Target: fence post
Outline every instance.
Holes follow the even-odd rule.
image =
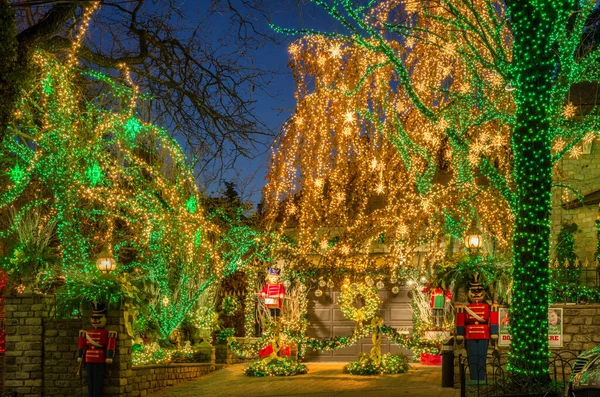
[[[466,384],[465,373],[464,362],[462,354],[459,354],[458,358],[459,362],[459,366],[460,386],[460,396],[462,397],[466,397]]]

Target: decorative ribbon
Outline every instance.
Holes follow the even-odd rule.
[[[365,316],[363,312],[359,310],[360,311],[357,311],[355,315],[355,319],[356,323],[354,333],[358,333],[362,328],[363,327],[363,323],[365,320]]]
[[[96,342],[88,335],[87,330],[85,333],[86,338],[89,343],[95,347],[99,348],[103,348],[104,347],[100,344]]]
[[[372,341],[374,345],[370,352],[370,355],[376,365],[380,364],[382,358],[381,353],[381,337],[380,326],[383,325],[383,319],[377,316],[373,318],[371,326],[373,330]]]

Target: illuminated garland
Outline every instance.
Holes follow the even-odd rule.
[[[348,337],[338,337],[324,340],[293,334],[286,330],[282,332],[286,340],[296,343],[299,351],[308,347],[321,352],[340,349],[353,345],[363,338],[367,336],[371,333],[371,327],[367,325],[363,327],[352,335]],[[272,337],[271,333],[267,333],[257,341],[253,343],[240,344],[235,338],[228,338],[228,344],[232,352],[236,355],[243,358],[253,358],[258,356],[259,350],[267,345],[271,341]]]
[[[371,333],[371,326],[366,325],[360,329],[355,331],[350,337],[335,337],[330,339],[322,340],[316,338],[302,337],[295,335],[285,334],[288,338],[296,342],[300,346],[307,346],[314,350],[322,352],[340,349],[356,344],[357,342]]]
[[[329,339],[321,339],[313,338],[292,334],[287,331],[283,331],[286,340],[296,343],[299,351],[302,347],[311,349],[321,352],[336,350],[348,347],[353,345],[373,332],[371,325],[366,325],[348,337],[337,337]],[[416,335],[408,335],[399,333],[396,329],[385,325],[378,326],[379,331],[393,343],[400,347],[414,351],[417,356],[422,352],[436,355],[441,353],[441,346],[437,344],[433,345],[427,341],[423,341]],[[228,338],[228,346],[235,355],[243,358],[250,359],[257,357],[260,349],[266,346],[271,341],[271,335],[267,334],[262,336],[259,340],[253,343],[240,344],[234,337]]]
[[[371,321],[378,313],[381,300],[376,289],[363,283],[343,284],[341,290],[338,300],[339,307],[346,319],[355,321],[359,327],[362,323]],[[354,304],[358,297],[363,297],[365,304],[360,309],[355,307]]]
[[[423,340],[415,334],[409,335],[400,333],[395,329],[385,325],[380,326],[380,332],[388,338],[392,342],[398,346],[413,351],[413,356],[418,357],[421,352],[437,355],[441,353],[441,346],[438,344],[433,345]]]
[[[270,344],[271,334],[267,334],[262,336],[259,340],[253,343],[248,343],[242,344],[237,341],[235,337],[228,338],[228,345],[233,354],[237,356],[242,358],[249,359],[256,358],[261,348],[265,347],[269,342]]]

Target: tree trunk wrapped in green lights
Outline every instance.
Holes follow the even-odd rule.
[[[547,0],[549,1],[511,2],[509,6],[513,36],[513,63],[511,69],[514,82],[516,110],[512,139],[514,166],[516,221],[513,240],[514,268],[514,291],[511,306],[511,350],[509,369],[514,373],[543,381],[549,374],[547,359],[549,354],[547,313],[548,307],[550,215],[552,178],[552,135],[551,128],[553,75],[556,67],[554,49],[560,27],[566,23],[567,14],[570,8],[567,1]]]

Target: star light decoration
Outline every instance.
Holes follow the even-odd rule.
[[[15,184],[16,184],[20,183],[23,178],[25,174],[24,171],[19,164],[20,163],[16,163],[8,172],[9,176],[9,179]]]
[[[510,372],[544,381],[548,375],[547,301],[552,171],[555,165],[585,139],[595,136],[599,121],[597,105],[582,109],[570,103],[569,95],[574,85],[600,81],[599,50],[587,41],[588,17],[597,1],[531,0],[508,2],[485,0],[444,0],[432,3],[407,0],[375,1],[359,6],[348,0],[331,3],[314,0],[347,30],[341,33],[277,28],[281,32],[303,37],[295,42],[291,61],[297,81],[297,114],[303,118],[303,128],[288,124],[273,159],[274,164],[267,191],[272,217],[297,230],[298,252],[309,255],[311,241],[337,227],[345,236],[379,227],[372,213],[355,201],[362,196],[364,203],[378,194],[374,187],[384,181],[386,204],[415,193],[418,197],[401,206],[402,214],[384,209],[390,230],[390,241],[395,241],[393,222],[417,214],[434,220],[441,211],[456,231],[464,230],[465,218],[479,216],[483,231],[504,245],[511,244],[514,257],[515,292],[511,312],[512,351],[509,364]],[[375,155],[386,153],[384,144],[378,137],[395,147],[400,168],[387,156],[385,174],[369,172],[367,166]],[[329,194],[342,184],[352,199],[336,209],[330,203]],[[300,208],[295,218],[277,218],[280,207],[292,202]],[[339,126],[337,119],[351,111],[357,116],[353,125]],[[311,189],[311,180],[325,176],[324,189],[318,192]],[[415,221],[411,230],[428,230]]]

